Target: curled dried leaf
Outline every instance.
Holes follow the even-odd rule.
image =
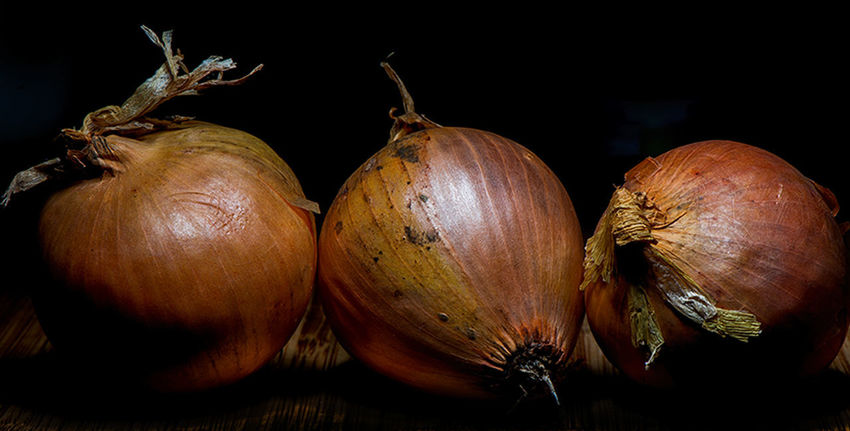
[[[166,61],[154,74],[138,87],[135,91],[120,107],[113,105],[101,108],[87,115],[80,130],[83,135],[101,135],[111,132],[125,132],[138,129],[153,130],[162,124],[158,120],[148,121],[142,118],[163,103],[177,96],[196,95],[202,90],[210,87],[238,85],[263,68],[262,64],[258,65],[249,73],[241,78],[230,80],[223,79],[223,73],[236,68],[236,64],[232,59],[213,56],[206,59],[194,69],[190,71],[183,62],[183,57],[179,52],[175,54],[171,47],[171,31],[164,32],[161,40],[149,28],[141,26],[152,41],[163,50]],[[207,79],[214,74],[213,78]]]
[[[616,189],[599,225],[591,238],[587,241],[584,265],[585,275],[581,289],[598,282],[609,284],[617,276],[616,249],[634,243],[643,243],[642,254],[647,263],[648,273],[640,275],[660,292],[666,303],[680,314],[710,332],[744,342],[761,334],[761,324],[756,316],[744,310],[728,310],[716,306],[716,302],[687,272],[672,253],[657,245],[652,231],[670,226],[682,215],[669,222],[667,215],[655,205],[653,201],[642,192],[634,192],[622,187]],[[635,347],[646,347],[649,352],[648,366],[656,357],[664,339],[643,288],[630,284],[629,301],[632,341]]]
[[[13,195],[26,191],[40,184],[73,171],[77,168],[93,165],[108,169],[108,164],[99,163],[98,159],[115,157],[103,136],[111,134],[125,135],[147,133],[167,127],[180,119],[171,121],[145,117],[163,103],[175,97],[198,94],[202,90],[210,87],[238,85],[263,68],[262,63],[240,79],[223,80],[223,72],[236,68],[236,63],[231,59],[212,55],[190,72],[183,62],[183,55],[172,50],[172,31],[165,31],[160,39],[149,27],[141,26],[152,42],[162,49],[166,61],[154,74],[138,87],[130,97],[120,106],[112,105],[101,108],[87,114],[80,129],[67,128],[62,130],[60,135],[70,142],[75,142],[80,148],[69,148],[63,156],[39,164],[16,174],[2,197],[2,206],[6,207]],[[307,201],[298,204],[312,210],[317,206]]]
[[[630,322],[631,336],[632,346],[639,349],[645,349],[648,353],[648,358],[644,364],[647,369],[656,359],[664,343],[664,338],[656,320],[655,313],[647,298],[645,288],[638,286],[630,285],[627,295],[628,307]]]

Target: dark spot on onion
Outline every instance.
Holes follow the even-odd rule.
[[[419,159],[418,155],[419,147],[418,145],[411,143],[406,143],[398,146],[395,151],[394,156],[411,163],[418,163]]]
[[[424,245],[435,242],[439,240],[439,234],[436,230],[432,229],[428,231],[422,232],[417,231],[416,229],[410,226],[404,226],[405,239],[410,242],[417,245]]]
[[[403,295],[403,293],[399,290],[395,290],[393,293],[393,297],[398,298],[402,297]]]
[[[443,313],[439,313],[438,316],[438,317],[441,321],[446,322],[449,320],[449,316],[447,314]]]
[[[342,221],[338,221],[334,226],[334,229],[337,234],[338,234],[342,231],[343,227],[343,223]]]

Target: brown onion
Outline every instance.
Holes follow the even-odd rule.
[[[163,48],[169,61],[121,107],[106,107],[87,116],[82,130],[66,130],[64,135],[81,148],[19,175],[5,197],[51,178],[55,182],[72,174],[76,181],[50,196],[41,213],[39,235],[45,261],[54,281],[34,292],[37,314],[51,343],[67,357],[84,361],[103,373],[114,372],[118,381],[142,384],[158,390],[178,391],[204,389],[234,382],[257,370],[279,351],[296,328],[311,296],[316,264],[315,221],[295,175],[281,158],[263,141],[242,131],[202,122],[153,120],[140,116],[169,98],[213,85],[233,84],[239,81],[202,80],[207,75],[236,67],[230,60],[211,58],[189,74],[180,74],[180,56],[170,56],[170,32],[165,33],[162,41],[148,30],[149,36]]]
[[[775,155],[755,147],[731,141],[706,141],[680,147],[654,158],[648,158],[625,174],[625,184],[617,189],[593,236],[587,242],[584,281],[587,315],[591,329],[607,357],[633,380],[657,386],[682,385],[741,390],[743,382],[770,379],[784,380],[812,375],[829,365],[838,352],[846,334],[848,301],[846,252],[841,229],[834,219],[839,207],[834,196]]]
[[[331,324],[344,347],[354,356],[382,374],[429,392],[464,397],[488,397],[513,391],[549,390],[563,372],[583,319],[583,305],[578,287],[581,276],[582,242],[578,221],[568,194],[554,173],[533,153],[513,141],[482,130],[439,126],[414,113],[412,101],[391,67],[383,65],[402,91],[407,113],[397,118],[388,144],[367,161],[346,181],[327,213],[319,239],[319,289]]]

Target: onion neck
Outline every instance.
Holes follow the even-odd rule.
[[[105,171],[114,174],[124,172],[133,165],[138,163],[149,152],[151,148],[142,141],[119,136],[115,136],[105,142],[109,153],[95,155],[92,164],[103,169]]]
[[[390,112],[390,116],[394,121],[390,134],[389,142],[395,141],[405,136],[418,131],[430,128],[442,127],[440,125],[415,112],[414,103],[412,97],[398,75],[390,65],[386,62],[382,62],[381,65],[389,76],[397,85],[402,97],[404,109],[404,114],[396,115],[397,108],[391,108]]]

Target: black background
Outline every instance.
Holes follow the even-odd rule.
[[[157,115],[181,114],[247,131],[269,143],[297,172],[307,196],[326,210],[347,176],[385,143],[390,125],[389,108],[402,105],[397,90],[378,64],[388,56],[415,99],[417,110],[440,124],[486,129],[521,143],[540,156],[562,180],[573,199],[584,231],[589,233],[625,171],[641,159],[676,146],[707,139],[731,139],[766,148],[797,166],[802,172],[847,200],[844,148],[848,93],[845,34],[835,14],[769,10],[749,15],[737,10],[667,10],[663,16],[647,10],[549,10],[517,11],[427,10],[424,6],[367,10],[326,7],[242,9],[234,8],[96,15],[85,10],[53,18],[19,19],[5,15],[0,56],[0,178],[5,183],[17,171],[57,154],[61,148],[52,139],[62,127],[79,127],[85,114],[104,105],[119,104],[162,63],[163,56],[138,27],[143,24],[158,32],[174,29],[174,47],[182,50],[191,69],[210,54],[234,58],[240,67],[229,75],[234,78],[263,62],[265,68],[241,87],[213,88],[200,97],[182,97],[163,106]]]

